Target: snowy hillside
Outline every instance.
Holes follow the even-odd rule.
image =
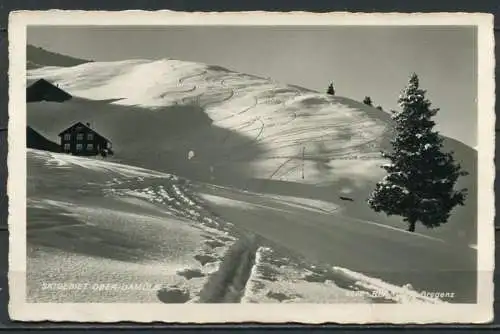
[[[387,147],[391,128],[389,114],[345,97],[328,95],[209,65],[167,59],[88,63],[72,67],[44,67],[28,71],[28,84],[39,78],[49,80],[76,97],[64,103],[28,103],[28,124],[52,141],[58,141],[57,133],[77,121],[88,122],[100,133],[112,141],[116,160],[136,166],[169,172],[194,180],[230,186],[254,191],[328,201],[340,206],[347,215],[404,228],[400,218],[376,214],[366,205],[366,197],[383,175],[379,150]],[[475,151],[458,142],[448,140],[452,145],[457,157],[471,175],[461,180],[461,185],[471,189],[467,206],[456,210],[449,224],[432,231],[420,231],[442,238],[462,239],[465,243],[476,244],[475,200]],[[347,202],[340,200],[341,195],[354,200]]]
[[[251,177],[314,183],[337,179],[341,175],[351,174],[360,177],[378,163],[369,157],[376,155],[386,132],[387,114],[342,97],[331,97],[271,81],[200,64],[170,60],[149,61],[137,60],[108,63],[91,63],[69,68],[56,68],[48,67],[30,71],[29,80],[44,78],[50,80],[72,95],[85,99],[115,105],[114,109],[99,111],[99,114],[108,114],[122,109],[123,114],[130,114],[130,110],[141,108],[151,115],[142,115],[143,121],[132,124],[137,127],[135,134],[141,135],[141,126],[158,142],[153,148],[156,155],[174,153],[179,145],[178,141],[188,142],[190,138],[171,138],[169,124],[165,121],[162,137],[148,122],[160,122],[176,109],[195,114],[190,109],[200,107],[212,122],[211,127],[217,129],[205,134],[204,143],[197,143],[191,147],[197,157],[192,163],[202,164],[206,171],[233,166],[235,170],[244,165],[246,169],[252,170]],[[127,156],[131,138],[124,138],[128,131],[119,129],[125,133],[117,133],[106,120],[101,120],[108,115],[96,115],[92,110],[105,107],[95,103],[87,105],[83,100],[65,105],[65,109],[73,109],[71,117],[85,117],[101,131],[107,134],[116,145],[117,156]],[[365,160],[356,162],[357,168],[352,169],[352,162],[345,161],[361,155]],[[188,119],[182,131],[187,133],[193,125]],[[308,175],[302,180],[302,164]],[[44,127],[45,132],[53,136],[54,132]],[[187,156],[187,146],[182,155]]]
[[[430,303],[441,303],[443,298],[423,295],[414,290],[388,283],[339,266],[329,266],[327,262],[319,266],[275,245],[269,246],[269,242],[237,229],[233,224],[214,215],[198,197],[208,197],[187,181],[165,173],[110,162],[97,158],[83,158],[29,149],[28,154],[27,292],[28,300],[35,302],[155,302],[173,303],[196,302],[264,302],[268,303],[289,302],[383,302],[387,303],[416,301]],[[293,210],[297,216],[304,210],[324,216],[337,208],[322,202],[288,197],[272,197],[266,202],[271,206],[276,205]],[[419,240],[428,249],[442,244],[424,239]],[[216,196],[212,195],[207,201],[213,201]],[[240,203],[250,205],[249,201]]]

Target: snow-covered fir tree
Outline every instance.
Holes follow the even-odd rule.
[[[433,129],[436,123],[430,119],[437,114],[439,109],[433,109],[429,100],[425,98],[426,91],[419,88],[419,80],[417,74],[412,74],[409,83],[398,99],[401,112],[393,111],[392,117],[395,124],[395,136],[392,141],[392,150],[388,152],[382,152],[383,157],[388,159],[389,163],[382,166],[388,174],[378,183],[368,200],[369,206],[377,212],[384,212],[388,215],[398,215],[403,217],[408,224],[408,230],[414,232],[417,221],[429,228],[433,228],[447,222],[454,207],[458,205],[464,205],[467,189],[455,190],[455,185],[459,177],[468,174],[453,160],[453,152],[443,152],[443,138]]]
[[[333,86],[333,83],[329,83],[331,84],[329,85],[327,90],[327,94],[331,95],[335,95],[335,90]]]

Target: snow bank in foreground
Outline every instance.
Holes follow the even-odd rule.
[[[410,285],[400,287],[344,268],[336,267],[329,269],[319,268],[297,263],[289,258],[278,255],[273,249],[266,247],[260,247],[255,257],[255,263],[249,276],[242,302],[247,303],[373,303],[429,303],[433,304],[445,303],[436,296],[423,295],[411,289]]]
[[[216,271],[227,249],[235,240],[227,231],[231,224],[224,224],[205,210],[183,192],[183,182],[171,175],[125,165],[111,163],[107,161],[29,150],[28,155],[27,246],[27,275],[28,301],[35,302],[145,302],[184,303],[195,300],[206,283],[209,276]]]
[[[349,290],[341,288],[331,280],[315,281],[311,278],[312,272],[302,267],[288,258],[284,257],[278,257],[272,249],[266,247],[262,247],[258,249],[254,266],[251,272],[242,301],[245,303],[277,303],[281,302],[286,303],[364,303],[369,302],[369,298],[363,295],[352,293]]]
[[[424,295],[412,289],[410,283],[402,287],[385,282],[380,279],[374,278],[343,268],[337,267],[333,267],[333,270],[349,277],[356,281],[355,285],[370,290],[379,297],[392,300],[398,303],[429,303],[433,304],[446,303],[437,297],[429,296]]]
[[[39,302],[57,302],[96,301],[102,302],[135,301],[146,302],[159,301],[156,295],[163,285],[182,284],[194,294],[203,283],[202,279],[187,281],[177,273],[186,268],[194,268],[203,269],[194,257],[202,251],[199,246],[205,240],[204,233],[183,221],[167,216],[137,214],[107,207],[84,206],[82,202],[77,204],[61,202],[40,200],[28,206],[28,242],[29,246],[28,263],[28,281],[29,299]],[[70,288],[69,284],[77,284],[86,285],[80,288]],[[126,288],[134,284],[144,284],[142,288]]]
[[[198,302],[203,303],[231,303],[240,302],[245,291],[245,287],[255,260],[257,245],[254,235],[243,235],[225,252],[224,257],[217,271],[209,279],[201,292]]]
[[[234,239],[222,233],[198,227],[192,222],[156,213],[136,214],[100,207],[88,207],[53,201],[33,201],[27,209],[45,209],[41,216],[29,215],[28,232],[28,300],[39,302],[186,302],[196,299],[211,274],[217,270],[226,249],[232,244]],[[182,291],[181,297],[170,296],[168,291]],[[133,205],[128,209],[133,210]]]

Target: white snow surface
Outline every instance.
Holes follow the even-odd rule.
[[[184,188],[184,183],[172,175],[105,161],[34,150],[28,150],[29,173],[28,180],[28,300],[42,302],[198,302],[200,294],[213,274],[217,272],[229,248],[237,240],[229,233],[231,224],[209,215]],[[370,295],[337,286],[334,276],[317,281],[314,270],[287,257],[279,256],[269,247],[260,247],[240,302],[313,302],[336,303],[341,302],[360,303],[371,302]],[[287,207],[310,210],[320,214],[336,208],[332,204],[298,197],[276,195],[271,198]],[[379,280],[356,276],[349,272],[354,281],[366,282],[361,287],[382,287],[391,292],[390,299],[399,302],[404,302],[401,291]],[[245,202],[199,193],[200,198],[223,205],[243,206]],[[172,297],[171,291],[181,291],[181,297]],[[259,204],[246,203],[251,209]],[[269,210],[279,208],[266,206]]]
[[[334,267],[329,271],[318,270],[315,266],[306,267],[289,258],[278,255],[271,247],[260,247],[257,251],[255,262],[250,275],[242,301],[244,303],[370,303],[375,299],[398,303],[425,303],[434,304],[445,303],[437,296],[428,296],[413,290],[409,284],[401,287],[344,268]],[[339,274],[353,281],[349,289],[340,287],[334,282]]]
[[[59,153],[29,149],[28,150],[28,154],[34,158],[44,160],[46,166],[65,167],[79,167],[97,172],[110,172],[122,177],[157,177],[170,179],[175,177],[167,173],[160,172],[123,164],[115,163],[100,159],[99,157],[88,158]]]
[[[151,112],[163,112],[160,108],[178,105],[191,105],[200,106],[216,126],[248,138],[249,144],[236,143],[231,133],[213,148],[229,153],[211,166],[215,170],[228,163],[227,159],[246,154],[245,150],[252,145],[259,145],[262,151],[259,158],[241,162],[256,172],[257,177],[312,183],[323,182],[327,178],[337,179],[344,176],[362,180],[379,171],[377,167],[380,163],[378,147],[387,130],[387,114],[358,102],[338,96],[330,96],[266,79],[235,72],[215,66],[169,59],[155,60],[134,60],[111,62],[94,62],[66,68],[48,67],[28,70],[28,82],[43,78],[52,82],[76,97],[97,101],[105,101],[114,105],[139,107]],[[189,153],[189,160],[197,157]]]
[[[185,194],[179,179],[168,174],[100,160],[32,150],[28,150],[28,197],[27,248],[28,252],[27,269],[28,300],[39,302],[194,302],[210,275],[217,270],[226,250],[236,240],[226,232],[230,224],[225,224],[205,211]],[[171,291],[182,291],[180,295],[172,297]]]
[[[351,291],[338,287],[332,280],[326,280],[323,282],[315,282],[307,280],[307,275],[312,273],[287,257],[277,257],[272,249],[268,247],[260,247],[257,252],[255,263],[250,275],[242,301],[244,303],[353,303],[366,303],[371,301],[366,295],[353,293]]]
[[[436,304],[447,303],[438,297],[430,296],[426,295],[425,292],[419,293],[411,288],[411,283],[401,287],[385,282],[382,280],[364,275],[345,268],[335,267],[332,270],[340,272],[349,277],[356,280],[356,285],[369,289],[375,294],[383,298],[392,300],[398,303],[427,303]]]
[[[442,245],[441,239],[402,231],[395,219],[388,225],[365,215],[364,195],[385,173],[379,166],[387,161],[380,159],[379,151],[387,140],[388,114],[342,96],[332,96],[213,66],[169,59],[88,63],[68,68],[46,67],[28,70],[28,84],[41,77],[50,81],[76,97],[63,103],[44,102],[28,104],[28,124],[55,142],[59,131],[77,121],[90,121],[112,140],[116,155],[107,159],[87,158],[28,150],[28,233],[35,236],[29,244],[30,296],[40,301],[49,300],[51,292],[44,291],[38,283],[64,280],[68,277],[104,277],[104,281],[145,282],[144,274],[154,276],[148,282],[161,285],[161,289],[178,289],[189,292],[188,302],[195,302],[203,284],[223,259],[225,251],[234,240],[228,236],[231,224],[221,221],[202,208],[192,195],[196,195],[211,208],[222,209],[226,218],[237,224],[232,212],[246,213],[249,228],[261,229],[258,213],[286,216],[293,220],[294,236],[303,236],[302,222],[293,213],[308,210],[320,231],[328,214],[341,215],[333,224],[339,229],[338,248],[351,246],[360,240],[379,241],[386,239],[402,244],[399,237],[413,238],[406,250],[417,253],[419,245],[433,239],[436,248]],[[258,251],[257,259],[245,292],[244,302],[366,300],[366,295],[349,295],[332,280],[315,281],[307,278],[308,272],[288,259],[271,265],[274,279],[264,279],[272,257],[265,247]],[[266,182],[260,187],[234,185],[253,198],[212,193],[190,194],[176,175],[217,184],[220,179],[230,184],[235,180],[271,180],[270,189],[284,181],[288,187],[302,182],[301,191],[286,188],[283,192],[266,193]],[[384,291],[391,301],[406,302],[412,298],[403,296],[411,293],[339,268],[332,268],[335,273],[351,277],[362,288]],[[110,293],[108,300],[118,302],[159,301],[159,290],[132,294]],[[103,302],[99,291],[88,291],[86,296],[60,291],[57,298],[61,301],[91,300]],[[355,201],[341,201],[333,190],[326,196],[307,196],[326,186],[348,195]],[[213,124],[191,124],[190,113],[200,108]],[[390,263],[393,252],[381,251],[375,259],[378,265]],[[203,276],[188,279],[178,273],[184,269],[200,272]],[[110,246],[108,256],[89,254],[89,250],[107,248],[102,245]],[[185,245],[176,251],[162,245],[179,243]],[[270,235],[275,228],[282,220],[263,229]],[[204,264],[193,258],[200,255],[211,260]],[[329,249],[327,240],[321,247],[310,246],[317,250]],[[350,241],[342,238],[340,231],[352,237]],[[430,261],[436,256],[430,252],[425,253]],[[224,244],[216,249],[208,244]],[[407,261],[397,261],[405,269]],[[173,117],[163,117],[161,113],[170,113]],[[67,224],[69,217],[77,222]],[[282,233],[273,236],[280,241]],[[110,163],[115,159],[125,164]],[[83,245],[77,241],[82,235]],[[308,253],[308,245],[301,251]]]
[[[292,208],[298,208],[322,214],[330,214],[338,209],[338,205],[324,201],[298,197],[257,194],[249,192],[245,192],[248,194],[253,194],[263,198],[272,199],[276,202]],[[286,211],[286,210],[271,206],[241,201],[235,199],[214,195],[213,194],[199,193],[198,195],[207,202],[217,205],[233,207],[245,209],[255,209],[264,208],[279,211]]]

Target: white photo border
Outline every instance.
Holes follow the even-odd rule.
[[[46,11],[13,11],[9,17],[9,119],[8,146],[9,246],[9,288],[10,292],[9,313],[13,320],[34,321],[116,322],[120,321],[192,323],[237,323],[241,322],[282,323],[289,322],[311,324],[327,323],[358,324],[390,323],[397,324],[452,323],[485,323],[493,320],[494,223],[495,205],[494,199],[495,101],[493,15],[480,13],[360,13],[337,12],[329,13],[287,12],[224,12],[124,11],[80,11],[50,10]],[[26,118],[26,60],[27,26],[104,26],[174,26],[178,25],[239,26],[375,26],[477,26],[478,90],[478,251],[477,304],[472,304],[297,304],[187,304],[57,303],[26,303],[26,296]]]

